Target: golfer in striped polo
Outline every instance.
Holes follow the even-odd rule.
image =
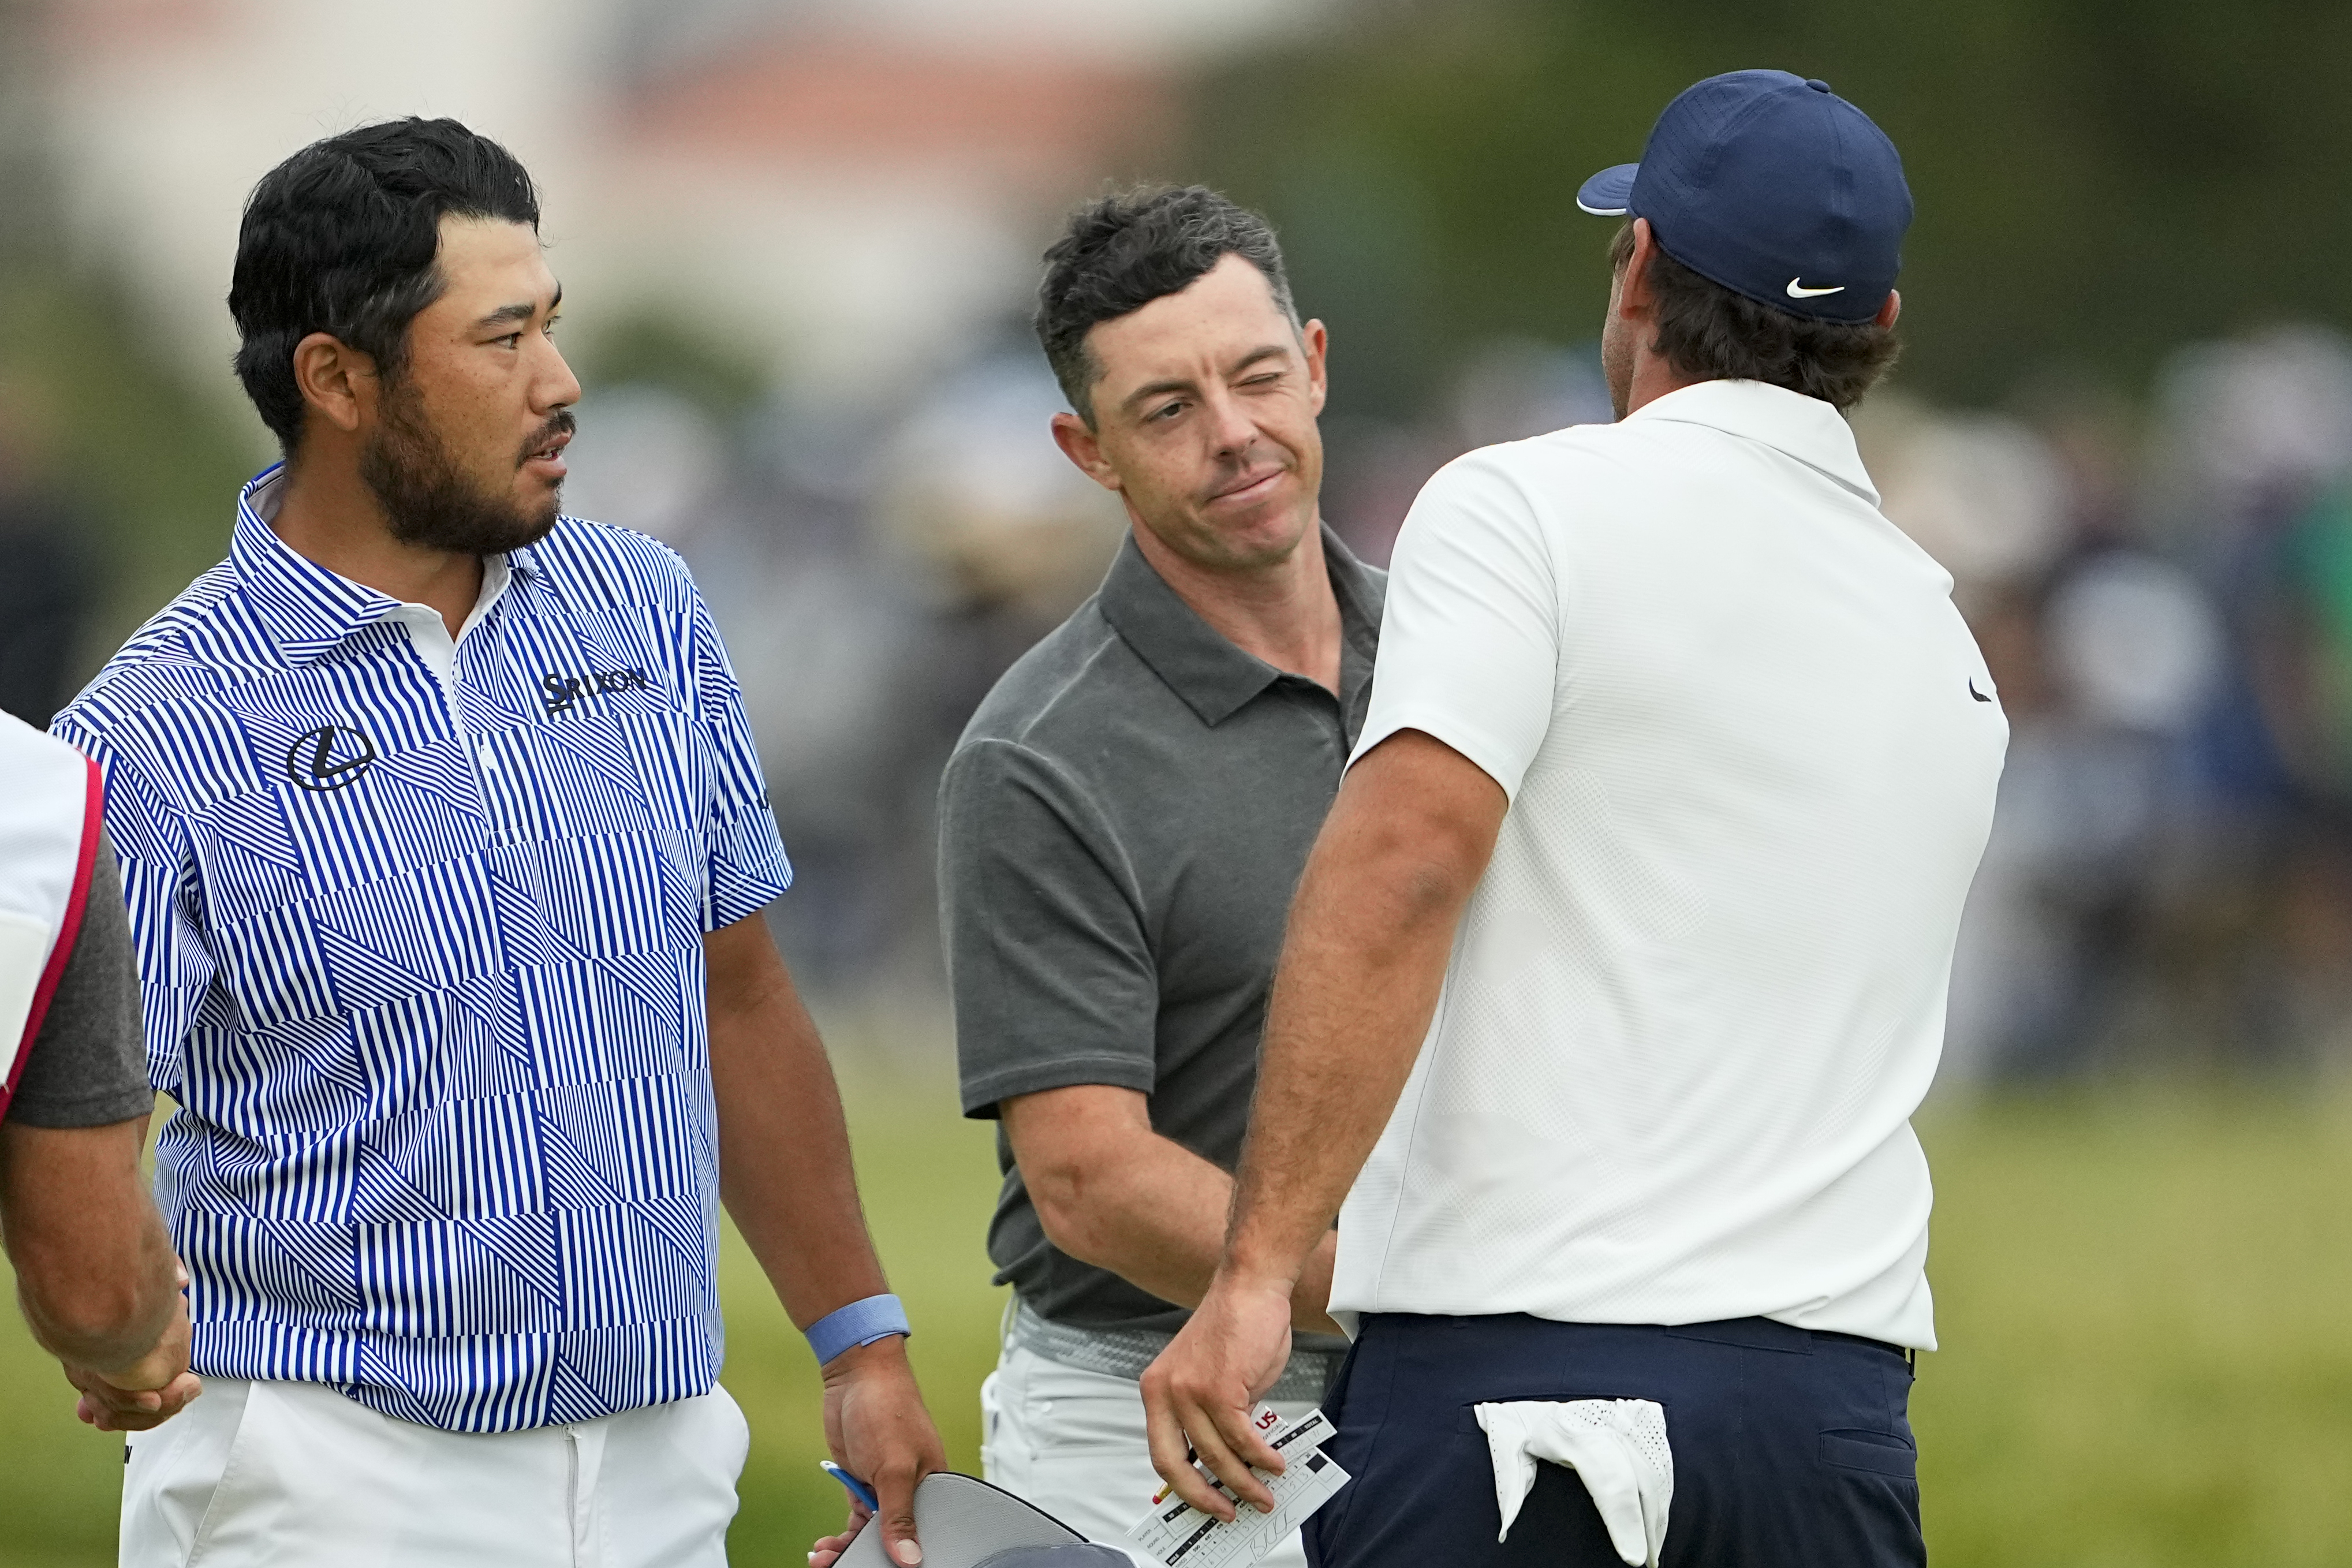
[[[383,1564],[722,1564],[747,1426],[723,1389],[715,1260],[721,1196],[824,1367],[835,1458],[876,1487],[893,1558],[916,1563],[910,1492],[942,1455],[901,1351],[906,1326],[864,1230],[827,1059],[760,916],[791,880],[725,651],[681,563],[640,534],[557,515],[578,386],[550,338],[561,291],[541,254],[531,181],[507,152],[451,121],[406,121],[352,131],[299,152],[260,182],[245,212],[232,293],[241,380],[288,454],[239,497],[229,554],[135,636],[56,725],[100,765],[139,953],[152,1084],[179,1102],[159,1142],[160,1193],[192,1282],[193,1366],[205,1392],[179,1419],[132,1439],[124,1490],[126,1564],[369,1562]]]
[[[1143,1380],[1158,1470],[1213,1508],[1185,1442],[1254,1501],[1248,1405],[1284,1365],[1291,1286],[1339,1214],[1331,1306],[1355,1344],[1326,1405],[1338,1429],[1324,1451],[1355,1478],[1307,1528],[1309,1559],[1324,1564],[1894,1568],[1925,1562],[1908,1400],[1912,1353],[1936,1344],[1926,1273],[1929,1173],[1908,1121],[1936,1071],[1956,928],[1990,821],[2008,729],[1945,572],[1885,519],[1843,418],[1893,358],[1899,247],[1912,204],[1893,143],[1824,82],[1755,69],[1701,81],[1663,111],[1642,159],[1589,180],[1580,205],[1621,217],[1602,358],[1620,419],[1469,453],[1429,481],[1396,547],[1370,715],[1293,908],[1221,1270],[1187,1327]]]

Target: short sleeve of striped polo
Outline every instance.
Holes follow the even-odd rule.
[[[792,872],[767,794],[741,693],[718,632],[698,594],[694,598],[690,634],[699,721],[710,749],[715,784],[709,835],[709,890],[703,929],[712,931],[758,912],[791,887]]]
[[[53,727],[57,734],[99,763],[105,784],[105,831],[116,855],[142,982],[140,1004],[152,1086],[178,1096],[181,1047],[215,974],[215,965],[194,905],[195,868],[186,834],[160,791],[97,731],[68,710]]]

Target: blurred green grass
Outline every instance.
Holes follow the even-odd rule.
[[[2061,1564],[2073,1568],[2317,1568],[2352,1558],[2352,1101],[2344,1095],[2173,1088],[1939,1107],[1922,1121],[1939,1184],[1932,1273],[1946,1350],[1924,1360],[1915,1401],[1931,1552],[1939,1568]],[[866,1204],[894,1280],[919,1330],[910,1350],[958,1467],[977,1469],[977,1385],[992,1361],[1001,1294],[991,1289],[981,1241],[995,1187],[989,1129],[960,1121],[945,1078],[904,1073],[853,1079],[848,1089]],[[731,1331],[726,1383],[751,1415],[754,1435],[731,1551],[744,1568],[801,1564],[807,1540],[840,1519],[838,1489],[821,1475],[816,1373],[756,1269],[730,1235],[724,1266]],[[9,1311],[0,1323],[0,1557],[9,1568],[89,1568],[110,1562],[121,1446],[74,1424],[63,1386]]]

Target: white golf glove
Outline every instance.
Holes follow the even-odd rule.
[[[1478,1404],[1475,1417],[1488,1436],[1504,1541],[1535,1481],[1537,1460],[1547,1460],[1572,1468],[1585,1483],[1620,1558],[1635,1568],[1657,1568],[1666,1532],[1675,1472],[1662,1406],[1653,1401],[1590,1399],[1565,1403],[1531,1401]]]

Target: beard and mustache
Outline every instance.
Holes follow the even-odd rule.
[[[419,547],[480,555],[503,553],[537,542],[552,530],[559,512],[560,484],[538,505],[518,502],[509,489],[491,491],[468,475],[427,418],[421,398],[410,385],[396,384],[386,390],[378,430],[360,460],[360,477],[383,508],[394,538]],[[517,469],[560,435],[571,434],[577,423],[570,409],[558,410],[522,447],[515,460]]]

